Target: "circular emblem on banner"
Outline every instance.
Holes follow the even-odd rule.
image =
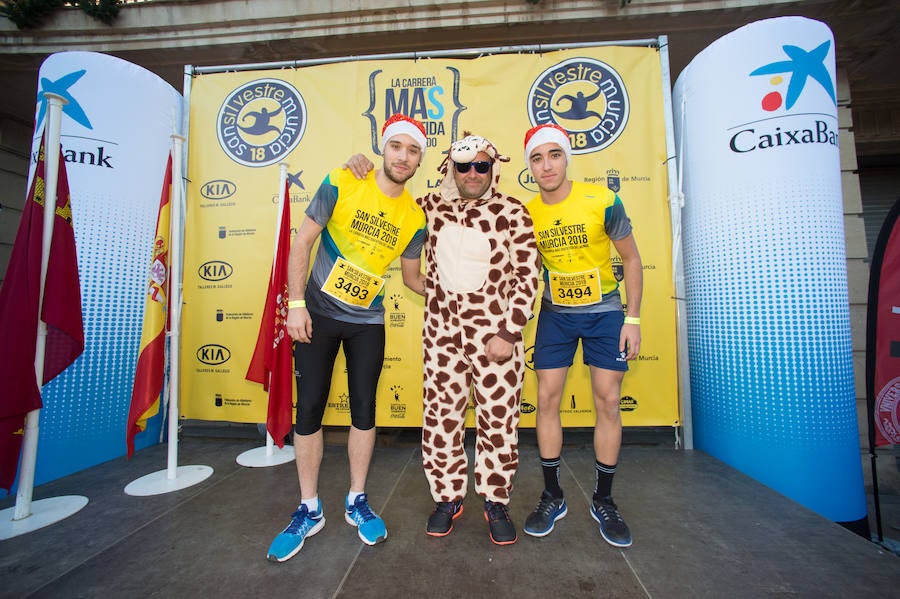
[[[592,153],[608,147],[622,134],[629,116],[629,101],[627,91],[619,74],[607,64],[591,58],[572,58],[559,63],[543,71],[534,81],[527,97],[527,112],[532,125],[555,123],[568,131],[574,154]]]
[[[540,192],[530,168],[526,168],[521,170],[518,176],[518,179],[520,186],[527,190],[535,193]]]
[[[894,444],[900,443],[900,377],[896,377],[885,385],[879,393],[874,405],[875,421],[877,427],[882,436],[888,441]]]
[[[285,81],[274,79],[260,79],[248,83],[232,91],[223,103],[218,114],[216,126],[218,139],[223,151],[239,164],[251,167],[264,167],[280,161],[296,147],[304,134],[307,118],[305,102],[298,90]]]

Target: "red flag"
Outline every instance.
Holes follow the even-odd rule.
[[[285,436],[290,432],[292,424],[292,385],[293,381],[292,356],[292,342],[285,327],[288,310],[288,258],[290,250],[290,214],[289,183],[285,183],[275,256],[255,349],[245,378],[263,385],[269,396],[266,426],[269,433],[279,447],[283,447]]]
[[[900,443],[900,200],[897,200],[885,220],[877,240],[870,267],[867,334],[867,378],[869,413],[870,447]]]
[[[170,200],[173,168],[173,160],[170,152],[168,159],[162,188],[152,255],[139,354],[127,424],[126,439],[128,458],[134,454],[134,437],[146,428],[146,421],[158,413],[165,368],[165,334],[168,322]]]
[[[69,190],[64,160],[61,147],[56,149],[59,153],[59,163],[55,217],[44,289],[43,306],[39,308],[41,259],[43,240],[43,213],[45,198],[45,146],[42,138],[36,168],[23,211],[0,296],[0,376],[5,390],[0,397],[0,487],[10,489],[15,479],[23,435],[23,425],[28,412],[43,407],[35,369],[39,315],[47,325],[42,384],[46,384],[72,363],[84,351],[84,335],[79,278]]]

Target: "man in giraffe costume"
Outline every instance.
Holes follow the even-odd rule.
[[[438,191],[416,200],[425,212],[427,224],[425,248],[426,264],[421,290],[426,299],[423,338],[424,374],[423,465],[436,506],[425,527],[429,536],[445,536],[452,531],[454,520],[462,514],[468,481],[468,462],[464,447],[465,423],[470,393],[475,403],[476,429],[475,491],[485,499],[484,513],[493,543],[504,545],[515,543],[517,534],[508,512],[512,480],[518,465],[518,435],[519,407],[524,371],[524,346],[521,332],[531,316],[538,285],[538,255],[530,216],[519,201],[498,191],[500,163],[510,160],[483,137],[468,134],[451,145],[448,156],[437,170],[444,176]]]

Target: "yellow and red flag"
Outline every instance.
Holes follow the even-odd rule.
[[[279,448],[283,447],[285,436],[290,432],[292,423],[292,386],[293,380],[292,357],[292,341],[286,330],[286,320],[288,312],[288,258],[290,250],[290,209],[289,182],[285,182],[274,259],[257,341],[245,379],[263,384],[264,390],[268,391],[267,430]]]
[[[160,396],[163,385],[165,365],[165,343],[169,309],[169,251],[170,201],[172,181],[173,160],[170,152],[167,164],[162,189],[151,263],[149,284],[146,300],[139,354],[128,418],[126,437],[128,457],[134,453],[134,441],[137,434],[145,430],[147,421],[159,412]]]
[[[0,377],[4,389],[0,397],[0,488],[10,489],[15,478],[23,436],[23,426],[28,412],[43,407],[35,368],[38,322],[42,319],[47,325],[42,384],[46,384],[72,363],[84,350],[84,331],[82,318],[80,286],[68,180],[61,147],[50,150],[59,152],[56,208],[43,295],[43,306],[40,305],[43,234],[43,213],[46,195],[45,170],[45,145],[42,139],[35,172],[25,204],[0,295]]]

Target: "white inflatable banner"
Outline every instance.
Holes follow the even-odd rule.
[[[695,445],[836,522],[853,523],[866,517],[855,402],[841,192],[833,35],[826,25],[797,16],[755,22],[724,36],[694,58],[675,83],[674,101],[676,145],[683,173],[683,241],[687,298],[688,341]]]
[[[70,187],[80,276],[86,344],[85,353],[68,369],[44,387],[35,485],[125,454],[126,422],[141,331],[145,295],[162,182],[175,125],[181,123],[182,96],[158,76],[138,66],[104,54],[85,52],[64,52],[49,56],[40,67],[31,166],[33,172],[46,110],[45,92],[65,97],[60,135]],[[137,438],[138,448],[158,442],[159,424]]]

